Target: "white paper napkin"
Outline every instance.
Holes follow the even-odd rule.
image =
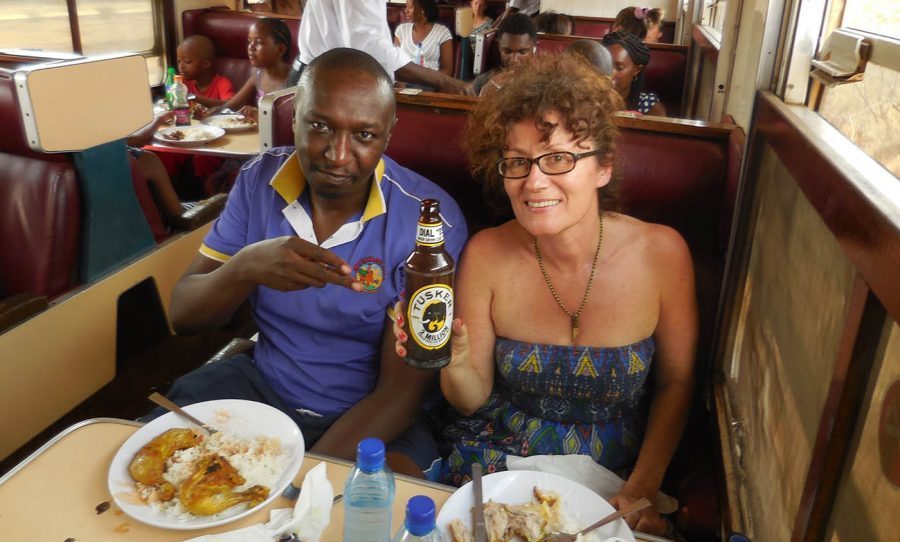
[[[608,501],[619,492],[624,484],[623,480],[610,470],[595,462],[591,457],[585,455],[572,454],[568,455],[537,455],[524,458],[512,455],[507,455],[507,470],[528,470],[546,472],[559,475],[585,486],[593,491]],[[665,514],[674,513],[678,508],[678,503],[676,499],[659,491],[655,504],[658,511]]]
[[[327,477],[325,462],[320,462],[317,466],[308,471],[301,486],[301,491],[294,509],[276,509],[271,511],[269,522],[250,526],[240,529],[223,533],[202,536],[190,539],[184,542],[272,542],[285,533],[292,532],[305,542],[318,542],[322,533],[330,521],[333,496],[333,488]]]

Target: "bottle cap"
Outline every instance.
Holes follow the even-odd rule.
[[[181,75],[175,75],[174,77],[174,81],[177,83],[179,83],[183,82],[183,76]]]
[[[357,464],[362,471],[367,472],[374,472],[381,469],[385,462],[385,448],[383,443],[380,439],[374,438],[368,438],[363,440],[358,444],[357,455]]]
[[[433,500],[427,496],[417,495],[409,499],[406,509],[406,520],[405,524],[408,531],[415,536],[423,536],[431,532],[435,526],[435,504]]]
[[[739,533],[732,533],[728,538],[728,542],[750,542],[750,539],[746,535]]]

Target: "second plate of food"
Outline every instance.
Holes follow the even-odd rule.
[[[114,457],[108,475],[108,488],[117,505],[129,516],[144,523],[163,528],[183,530],[218,526],[246,516],[265,506],[283,492],[299,471],[304,455],[304,440],[297,425],[284,413],[263,403],[240,400],[217,400],[186,406],[186,411],[218,431],[210,437],[173,413],[168,413],[148,423],[133,434],[120,448]],[[135,473],[146,483],[139,484],[134,477]]]
[[[489,502],[513,506],[495,508],[486,513],[486,517],[496,514],[507,514],[507,525],[559,526],[561,531],[575,533],[611,513],[615,510],[606,500],[587,488],[573,481],[554,474],[534,471],[508,471],[488,475],[483,478],[483,498],[485,505]],[[472,483],[470,482],[454,492],[441,508],[436,523],[446,541],[459,542],[466,539],[463,531],[468,531],[471,537],[473,498]],[[634,537],[624,520],[619,519],[587,535],[586,541],[602,541],[610,537],[618,537],[628,542],[634,542]],[[556,496],[560,499],[558,507],[540,505],[539,493],[549,504]],[[518,521],[510,521],[511,516],[520,516]],[[490,533],[492,526],[489,518],[487,528]],[[538,539],[549,533],[544,532],[537,536]],[[502,534],[496,533],[502,539],[506,539]],[[450,526],[457,519],[454,529]]]
[[[161,129],[154,134],[154,139],[159,142],[169,145],[184,147],[199,146],[206,144],[220,138],[225,135],[225,130],[219,127],[202,125],[196,125],[194,126],[179,126]]]
[[[240,114],[220,114],[205,118],[202,122],[207,125],[224,129],[229,132],[239,132],[252,130],[257,127],[257,121]]]

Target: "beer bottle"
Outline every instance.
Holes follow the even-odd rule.
[[[439,369],[450,363],[451,353],[450,339],[453,317],[454,297],[453,290],[455,271],[455,263],[445,249],[439,201],[427,198],[421,202],[415,249],[406,260],[405,267],[407,301],[404,328],[408,337],[406,362],[411,366],[424,369]]]

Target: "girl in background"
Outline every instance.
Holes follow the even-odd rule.
[[[612,31],[627,32],[635,35],[646,43],[659,43],[662,37],[661,25],[663,17],[663,11],[658,8],[636,7],[631,6],[622,9],[618,14],[612,26]]]
[[[636,35],[624,32],[612,32],[602,38],[602,43],[609,51],[613,61],[613,72],[612,79],[614,88],[626,103],[626,109],[644,114],[659,116],[666,116],[665,108],[656,93],[644,91],[644,74],[646,66],[650,60],[650,50]]]
[[[248,55],[251,65],[256,68],[255,72],[235,95],[223,107],[235,110],[247,117],[257,120],[257,104],[260,98],[266,94],[285,88],[290,68],[289,54],[293,40],[287,26],[283,21],[273,18],[261,18],[252,25],[248,33]]]

